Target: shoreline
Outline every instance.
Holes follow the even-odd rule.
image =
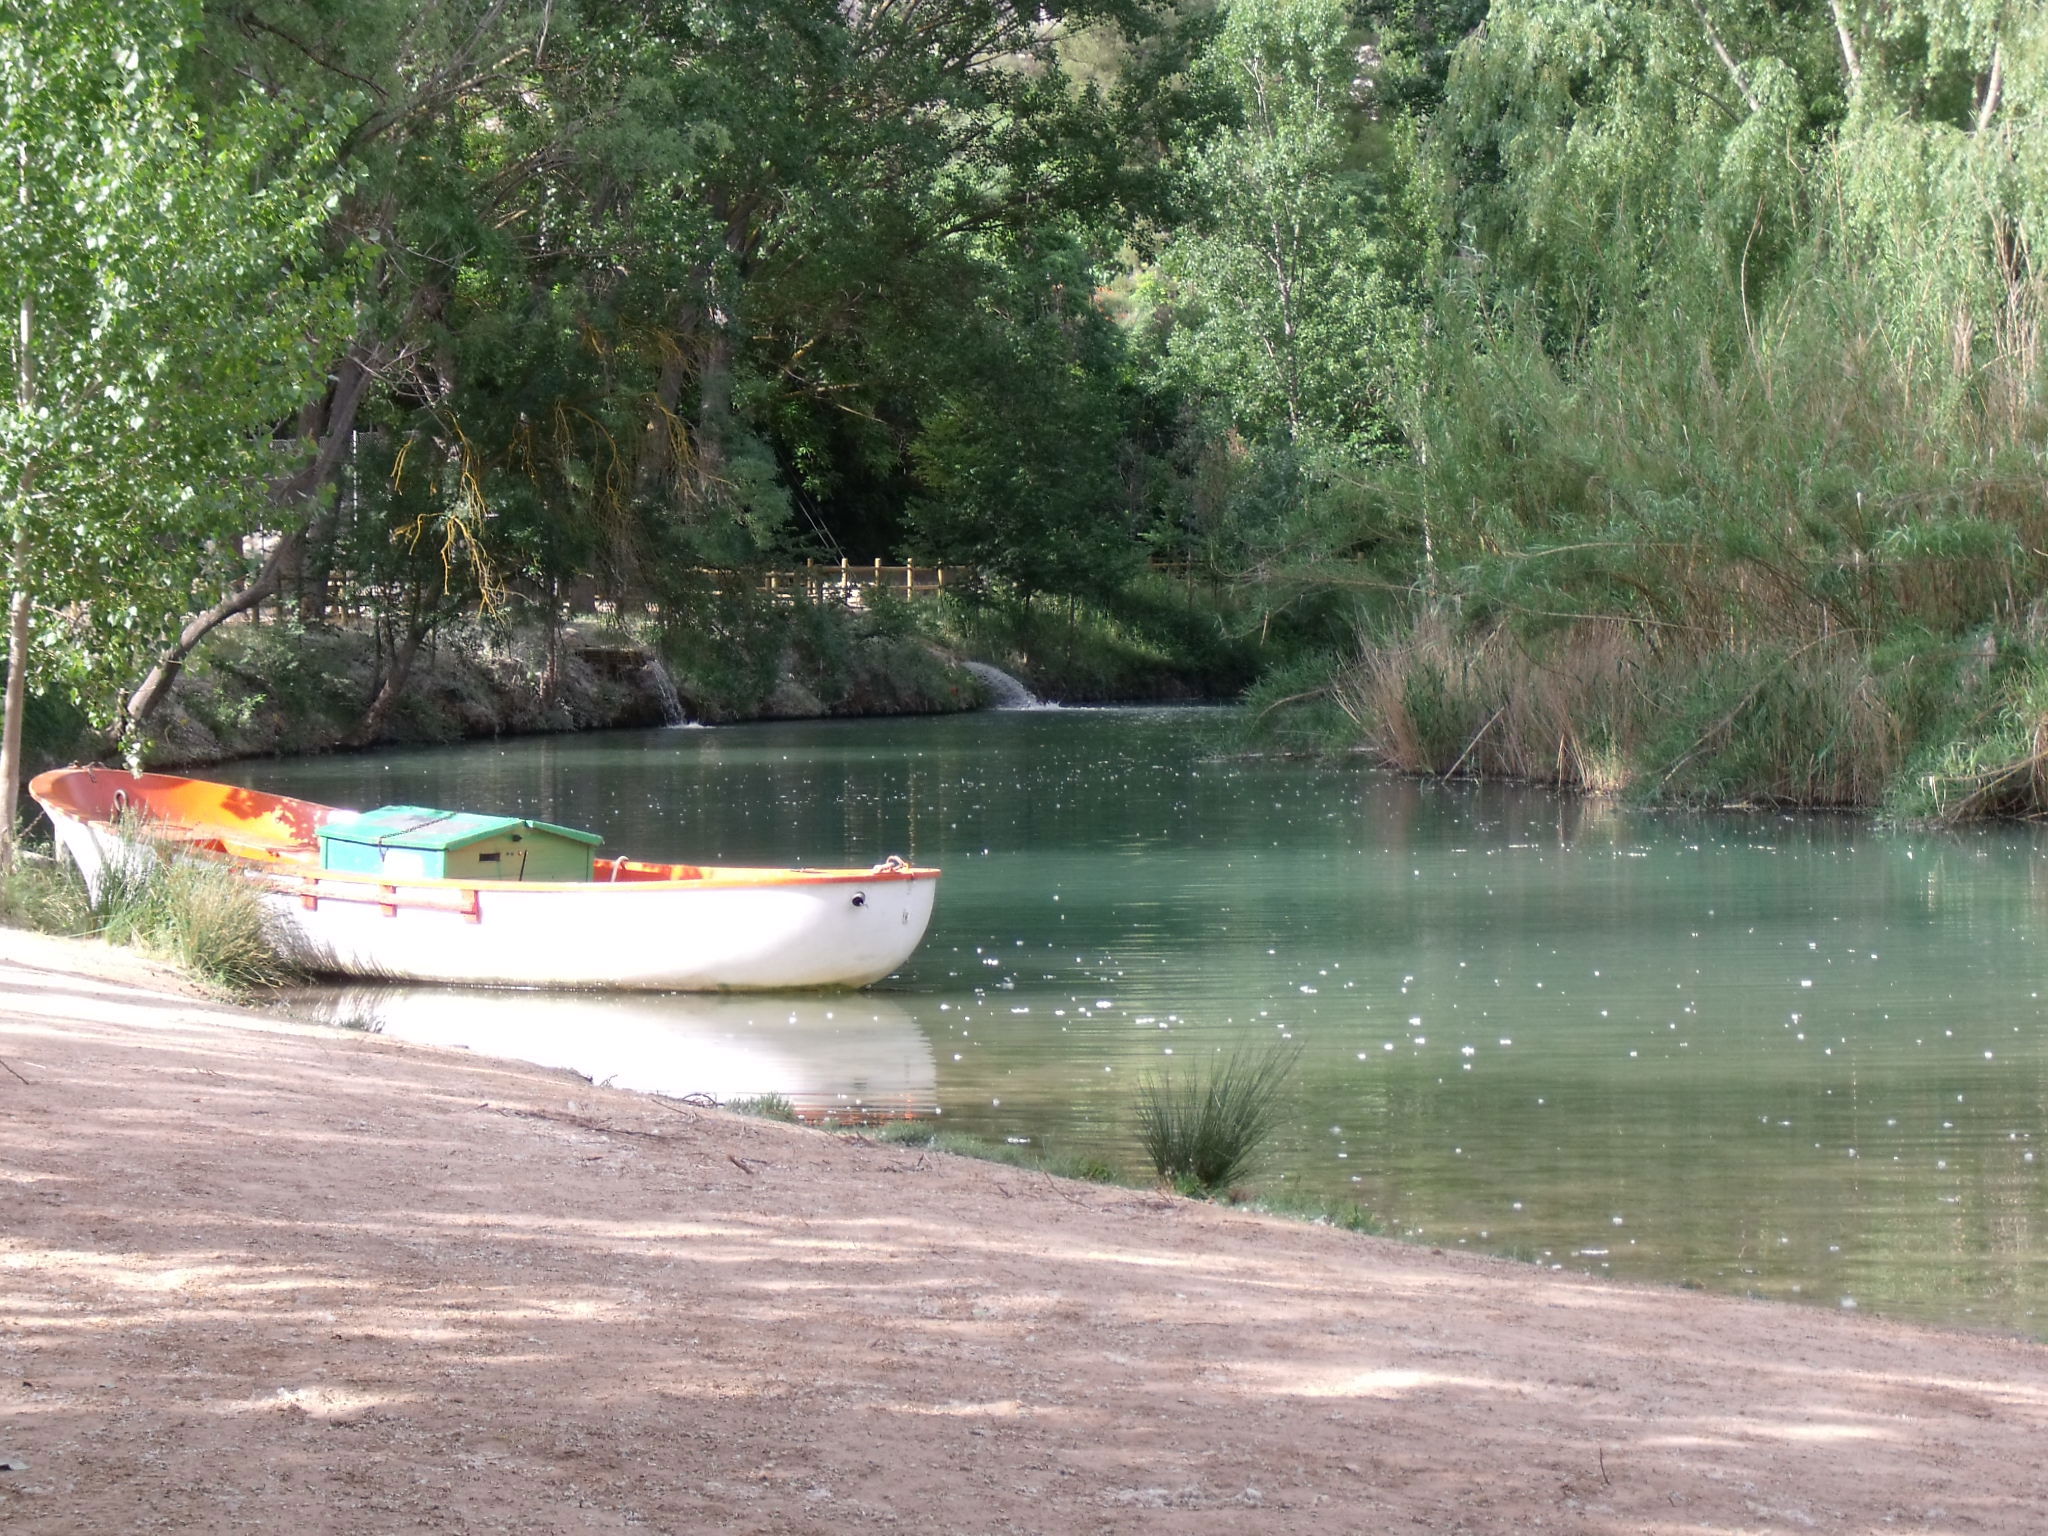
[[[281,626],[233,626],[184,674],[150,735],[143,757],[146,768],[173,772],[275,756],[310,756],[606,730],[788,719],[862,718],[959,712],[983,706],[977,684],[934,646],[869,647],[871,668],[842,698],[822,699],[818,680],[779,664],[775,686],[743,708],[719,707],[683,680],[680,692],[650,641],[622,630],[566,626],[551,653],[535,631],[452,633],[416,661],[401,692],[371,735],[362,734],[363,715],[376,691],[379,661],[372,634],[339,626],[294,630]]]
[[[0,930],[0,1182],[10,1214],[0,1233],[0,1463],[0,1524],[34,1533],[121,1529],[938,1531],[1423,1530],[2033,1532],[2048,1506],[2038,1438],[2048,1427],[2048,1350],[2024,1340],[1572,1275],[669,1103],[507,1061],[277,1020],[211,1002],[129,953]]]

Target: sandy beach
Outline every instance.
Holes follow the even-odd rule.
[[[657,1101],[518,1064],[304,1027],[212,1003],[132,955],[0,930],[0,1530],[11,1532],[847,1532],[2010,1532],[2048,1531],[2048,1353],[2038,1343],[1552,1272]]]

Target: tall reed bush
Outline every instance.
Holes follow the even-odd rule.
[[[1641,631],[1619,623],[1586,624],[1532,644],[1503,625],[1476,632],[1427,612],[1409,626],[1369,640],[1330,687],[1365,747],[1387,767],[1422,775],[1524,779],[1594,793],[1622,793],[1690,803],[1869,808],[1896,796],[1903,779],[1938,772],[1954,782],[1945,800],[1958,803],[1997,769],[1954,750],[1957,737],[1994,735],[1979,715],[2025,713],[2019,657],[1999,658],[1993,636],[1952,639],[1915,632],[1875,646],[1854,635],[1797,645],[1766,639],[1711,649],[1655,645]],[[2007,731],[2011,753],[2024,756],[2032,742]],[[1999,794],[2019,789],[2026,776],[2005,776]],[[1937,749],[1948,753],[1931,769],[1926,761]]]
[[[227,865],[159,856],[109,864],[103,872],[96,898],[90,896],[73,866],[43,859],[25,860],[0,884],[0,921],[72,937],[98,937],[135,948],[174,965],[225,993],[242,994],[299,979],[299,972],[279,951],[271,921],[256,892]]]
[[[1144,1074],[1139,1080],[1135,1107],[1141,1145],[1157,1173],[1186,1192],[1209,1194],[1225,1190],[1254,1167],[1265,1143],[1284,1117],[1282,1093],[1300,1048],[1278,1041],[1262,1046],[1241,1045],[1225,1055]]]
[[[2028,103],[2048,77],[2048,20],[2016,10],[1980,33],[1925,35],[1926,55],[1862,53],[1821,13],[1727,16],[1711,48],[1699,14],[1627,0],[1559,22],[1553,8],[1502,0],[1462,49],[1423,159],[1425,185],[1458,240],[1440,250],[1423,359],[1403,408],[1410,462],[1373,477],[1382,514],[1359,525],[1362,539],[1413,527],[1406,613],[1377,618],[1329,689],[1376,755],[1410,771],[1528,777],[1694,800],[1930,808],[1938,814],[2048,813],[2048,696],[2031,681],[2048,582],[2048,272],[2033,256],[2048,236],[2048,130]],[[1742,79],[1738,109],[1703,110],[1733,71]]]

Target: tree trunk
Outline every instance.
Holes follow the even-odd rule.
[[[415,612],[408,617],[404,638],[393,646],[391,660],[381,684],[347,744],[353,747],[368,746],[377,739],[409,680],[410,673],[430,627],[427,621]]]
[[[640,470],[640,485],[643,495],[690,495],[695,488],[690,485],[700,468],[697,434],[702,411],[693,413],[685,409],[685,397],[692,384],[702,380],[705,360],[702,338],[718,329],[711,307],[693,300],[680,306],[672,317],[670,333],[662,338],[662,359],[656,381]],[[702,292],[711,281],[711,269],[702,265],[691,272],[688,292]]]
[[[696,368],[698,403],[695,425],[694,495],[698,500],[707,500],[728,483],[729,447],[734,418],[733,401],[734,339],[730,325],[714,313],[699,342]]]
[[[31,545],[29,515],[36,473],[32,462],[22,466],[17,485],[17,522],[10,555],[8,649],[4,702],[0,704],[0,873],[11,872],[15,860],[21,796],[29,645],[31,636],[32,592],[30,570]],[[26,291],[19,302],[16,408],[32,419],[36,401],[36,376],[34,364],[35,297]],[[20,201],[26,208],[28,199],[25,179]]]
[[[21,792],[28,652],[32,601],[28,569],[30,542],[26,526],[16,532],[11,557],[7,664],[4,703],[4,728],[0,728],[0,807],[4,807],[4,824],[0,824],[0,874],[12,870],[16,850]]]
[[[288,573],[298,570],[307,546],[324,538],[335,514],[334,508],[318,506],[318,498],[332,480],[350,440],[360,405],[380,361],[376,347],[360,341],[345,357],[325,398],[302,414],[300,435],[314,443],[314,454],[303,467],[271,485],[270,505],[305,517],[299,525],[281,534],[258,571],[241,587],[187,621],[177,638],[161,652],[149,673],[130,696],[105,741],[110,749],[117,747],[126,732],[144,727],[166,699],[191,651],[220,624],[278,595]]]
[[[546,644],[545,661],[540,690],[540,702],[544,711],[552,708],[560,696],[562,680],[562,606],[559,577],[551,576],[548,581],[548,598],[545,637]]]

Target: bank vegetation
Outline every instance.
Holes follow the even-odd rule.
[[[10,365],[0,376],[0,483],[10,587],[0,800],[13,805],[25,752],[175,756],[194,722],[230,751],[236,709],[314,722],[274,745],[376,743],[419,730],[425,677],[451,656],[491,673],[513,651],[540,685],[512,728],[588,723],[569,673],[592,653],[591,616],[662,669],[703,719],[951,706],[950,656],[988,659],[1069,696],[1232,694],[1247,687],[1266,729],[1424,774],[1507,775],[1683,802],[1878,807],[1906,816],[2035,815],[2048,795],[2042,352],[2046,21],[2010,0],[1651,4],[1644,0],[1085,0],[1053,10],[982,0],[851,7],[821,0],[450,0],[0,0]],[[974,575],[942,601],[834,611],[753,600],[751,574],[810,561],[941,563]]]

